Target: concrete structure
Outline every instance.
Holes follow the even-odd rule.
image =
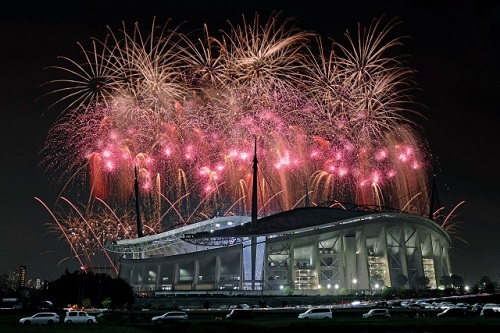
[[[384,286],[411,288],[421,285],[423,276],[428,278],[428,287],[435,288],[440,277],[451,275],[449,255],[450,237],[437,223],[425,217],[394,211],[354,206],[342,208],[308,207],[295,209],[259,219],[237,216],[216,218],[159,234],[120,241],[108,249],[121,254],[119,275],[129,283],[136,292],[161,293],[237,292],[241,294],[280,294],[285,286],[293,289],[295,294],[309,295],[341,292],[372,293]]]

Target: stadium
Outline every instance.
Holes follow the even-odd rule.
[[[422,277],[427,287],[436,289],[440,277],[450,275],[449,249],[451,241],[447,232],[433,220],[417,215],[376,207],[337,204],[324,207],[302,207],[258,219],[255,215],[219,217],[154,235],[119,241],[108,249],[121,254],[119,276],[127,281],[136,292],[156,294],[209,292],[214,293],[265,294],[270,295],[283,293],[285,287],[303,295],[323,293],[375,293],[384,286],[408,288],[422,286]]]
[[[50,129],[42,152],[44,164],[64,186],[55,212],[42,202],[56,222],[53,228],[67,241],[80,267],[95,269],[108,268],[128,282],[137,293],[244,293],[273,294],[295,292],[300,294],[374,292],[383,287],[436,287],[440,277],[450,275],[448,228],[437,221],[441,213],[428,198],[431,154],[414,121],[413,70],[391,50],[402,45],[401,37],[390,34],[399,21],[374,19],[366,29],[359,24],[357,34],[346,33],[346,46],[307,30],[296,29],[294,21],[275,14],[262,23],[257,13],[252,24],[244,19],[213,36],[205,24],[200,36],[153,22],[144,36],[138,23],[107,34],[114,38],[93,39],[90,49],[80,44],[84,64],[63,56],[61,65],[53,66],[63,77],[48,82],[54,89],[47,93],[57,98],[53,105],[65,105],[64,114]],[[120,256],[118,268],[109,252]],[[263,159],[257,168],[257,150]],[[253,175],[249,166],[254,151]]]

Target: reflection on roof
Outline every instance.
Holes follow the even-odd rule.
[[[258,219],[255,223],[246,223],[230,228],[215,230],[193,234],[186,234],[185,240],[192,242],[196,242],[195,240],[201,238],[247,237],[294,233],[315,229],[333,227],[346,227],[354,223],[358,224],[369,223],[375,220],[378,222],[385,220],[390,221],[412,220],[427,224],[430,228],[436,228],[438,232],[443,233],[442,229],[434,222],[424,217],[420,216],[393,210],[375,210],[368,207],[357,206],[355,209],[331,208],[327,207],[307,207],[299,208]]]
[[[424,217],[381,207],[350,205],[341,205],[333,207],[306,207],[298,208],[261,218],[253,222],[249,216],[235,216],[219,217],[185,226],[154,235],[145,236],[140,238],[120,240],[115,244],[108,244],[107,250],[119,253],[143,253],[147,252],[151,255],[167,255],[170,247],[170,255],[195,251],[190,245],[225,246],[241,242],[245,237],[260,236],[272,236],[297,233],[309,231],[314,229],[343,228],[370,223],[407,221],[426,225],[447,238],[449,237],[438,224]]]

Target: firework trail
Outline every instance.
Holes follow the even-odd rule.
[[[77,202],[90,197],[81,213],[76,209],[60,217],[57,226],[67,237],[75,237],[73,251],[90,259],[94,250],[104,243],[136,235],[132,211],[134,194],[134,167],[138,169],[146,234],[152,234],[219,215],[250,215],[251,203],[252,162],[255,137],[259,159],[259,215],[264,216],[301,205],[306,196],[314,206],[329,202],[348,202],[375,207],[389,207],[423,215],[428,214],[428,155],[425,142],[405,115],[412,113],[411,87],[413,71],[405,66],[403,61],[386,55],[402,44],[402,38],[389,38],[398,21],[382,25],[382,19],[374,19],[368,29],[358,28],[357,40],[346,31],[347,47],[312,32],[299,30],[291,19],[282,20],[277,12],[262,24],[257,14],[252,22],[244,19],[213,35],[205,24],[199,34],[182,32],[180,25],[169,29],[170,21],[160,27],[155,20],[145,35],[136,22],[130,32],[125,25],[117,33],[108,27],[108,35],[103,41],[93,38],[89,49],[78,43],[83,55],[82,63],[63,56],[64,65],[52,66],[63,76],[46,84],[52,88],[47,96],[56,96],[53,106],[62,106],[64,110],[48,134],[42,153],[42,164],[63,186],[62,193],[72,192]],[[96,235],[105,235],[104,241],[93,240],[89,227],[97,228]]]

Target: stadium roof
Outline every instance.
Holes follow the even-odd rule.
[[[247,237],[273,236],[298,233],[319,229],[326,231],[330,228],[342,229],[369,224],[385,222],[394,223],[410,222],[420,224],[432,229],[449,240],[449,235],[435,222],[425,217],[381,207],[350,205],[338,205],[334,207],[301,207],[260,218],[253,222],[249,216],[233,216],[219,217],[178,228],[154,235],[145,236],[140,238],[121,240],[114,244],[108,244],[107,249],[112,252],[125,253],[137,252],[139,253],[150,252],[156,255],[165,252],[168,247],[183,241],[193,245],[224,246],[233,245],[241,242]]]
[[[322,228],[334,225],[336,226],[354,223],[371,223],[376,219],[378,223],[383,219],[393,222],[401,221],[410,219],[436,229],[437,232],[446,234],[448,236],[440,226],[433,221],[421,216],[392,210],[377,210],[356,206],[355,209],[336,208],[324,207],[308,207],[298,208],[258,219],[256,222],[249,222],[229,228],[207,231],[191,234],[185,234],[183,239],[189,242],[197,243],[201,239],[213,238],[248,237],[291,233],[314,228]]]

